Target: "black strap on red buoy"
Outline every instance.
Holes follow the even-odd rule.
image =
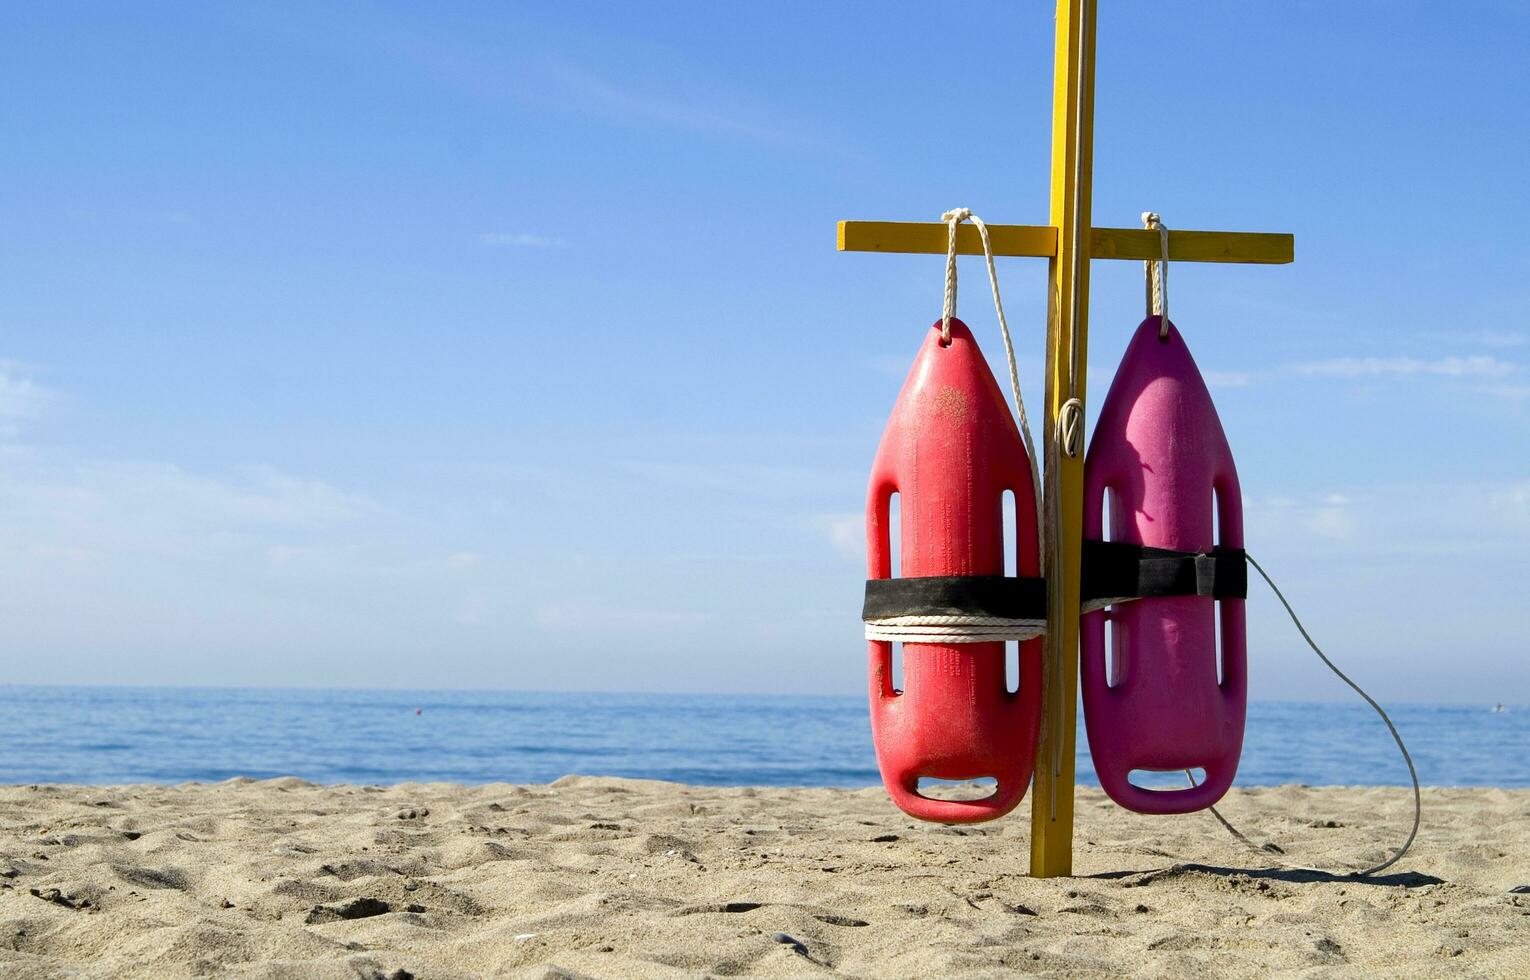
[[[937,576],[877,579],[867,580],[862,618],[866,621],[878,621],[904,616],[983,616],[1013,619],[1045,619],[1047,612],[1045,579],[1037,577],[1017,577],[997,575]]]

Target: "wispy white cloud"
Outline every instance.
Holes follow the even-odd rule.
[[[862,513],[824,513],[816,516],[811,523],[821,531],[836,554],[848,559],[864,560],[866,547],[866,519]]]
[[[1480,381],[1505,380],[1522,373],[1525,367],[1517,362],[1490,355],[1451,355],[1434,358],[1399,357],[1341,357],[1278,366],[1265,370],[1203,370],[1202,375],[1209,387],[1224,389],[1245,387],[1293,375],[1370,382],[1380,382],[1431,379],[1443,381],[1474,379]],[[1530,389],[1522,385],[1501,384],[1487,387],[1484,393],[1509,398],[1523,398]],[[1502,335],[1493,346],[1510,347],[1511,335]]]
[[[1350,548],[1363,541],[1365,554],[1380,559],[1422,553],[1472,555],[1517,551],[1530,542],[1530,479],[1490,482],[1384,484],[1293,496],[1245,497],[1244,510],[1250,547],[1299,552],[1326,546]]]
[[[1253,383],[1256,377],[1255,372],[1231,370],[1210,370],[1201,372],[1203,379],[1210,388],[1226,388],[1245,387]]]
[[[452,620],[459,625],[473,627],[482,625],[489,621],[494,611],[495,604],[491,597],[482,592],[473,592],[461,598],[452,614]]]
[[[1475,342],[1483,346],[1497,348],[1515,348],[1530,344],[1530,336],[1522,332],[1508,331],[1489,329],[1484,329],[1467,335],[1467,339]]]
[[[149,557],[233,562],[250,567],[289,567],[312,560],[326,535],[343,526],[361,524],[383,517],[387,510],[370,498],[315,480],[296,477],[268,467],[251,467],[222,474],[198,473],[170,463],[71,459],[56,453],[19,450],[7,458],[7,478],[0,487],[5,519],[0,521],[0,534],[19,549],[41,556],[93,553],[142,562]]]
[[[648,123],[767,144],[780,144],[799,141],[784,129],[766,124],[736,107],[728,107],[718,104],[718,86],[687,86],[684,90],[664,93],[641,89],[629,78],[619,82],[565,61],[545,62],[544,70],[560,95],[592,111],[630,123]]]
[[[290,566],[302,561],[314,553],[315,549],[290,545],[272,545],[266,548],[266,556],[268,563],[274,567]]]
[[[0,431],[9,424],[12,428],[17,421],[33,419],[41,415],[54,396],[53,392],[25,376],[20,366],[0,359]]]
[[[566,247],[567,243],[562,239],[530,233],[484,232],[478,236],[479,243],[485,246],[494,247],[554,248]]]
[[[686,65],[680,51],[649,52],[647,57],[631,57],[602,73],[562,58],[544,57],[506,66],[502,59],[479,56],[459,45],[440,44],[402,33],[384,42],[398,57],[476,97],[543,105],[603,118],[631,126],[655,126],[765,145],[839,149],[828,141],[803,135],[809,128],[802,120],[782,120],[779,112]]]
[[[1485,495],[1488,506],[1487,513],[1497,520],[1519,531],[1530,532],[1530,479],[1488,489]]]
[[[535,612],[533,617],[537,625],[564,630],[601,631],[633,629],[670,629],[699,626],[709,621],[711,617],[706,613],[694,611],[652,608],[623,608],[596,601],[571,600],[541,606]]]
[[[1524,549],[1530,545],[1530,480],[1519,478],[1500,481],[1394,483],[1346,486],[1342,491],[1244,498],[1245,545],[1285,592],[1307,626],[1341,666],[1381,699],[1433,699],[1443,697],[1504,697],[1495,693],[1506,688],[1523,698],[1523,630],[1516,617],[1522,603]],[[1264,697],[1310,697],[1314,691],[1336,692],[1287,623],[1284,611],[1251,569],[1248,620],[1251,665],[1256,648],[1263,666],[1256,684]]]
[[[1329,493],[1296,498],[1286,497],[1244,498],[1245,519],[1251,541],[1255,538],[1284,541],[1305,539],[1311,542],[1333,543],[1348,540],[1355,535],[1359,518],[1350,495]]]
[[[1451,378],[1480,377],[1500,378],[1516,372],[1518,365],[1492,356],[1478,355],[1474,356],[1449,356],[1432,359],[1405,357],[1380,358],[1376,357],[1355,358],[1349,357],[1335,358],[1296,365],[1296,370],[1303,375],[1348,378],[1408,378],[1422,376],[1431,376]]]
[[[680,487],[690,491],[719,492],[735,498],[797,499],[839,492],[846,486],[855,488],[857,494],[864,483],[864,474],[854,469],[837,469],[781,464],[743,463],[711,463],[647,460],[629,460],[620,465],[631,474],[651,483]]]

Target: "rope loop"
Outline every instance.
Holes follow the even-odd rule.
[[[1012,392],[1016,408],[1019,429],[1030,464],[1033,493],[1037,508],[1037,529],[1045,526],[1040,511],[1043,499],[1037,457],[1021,390],[1015,352],[1002,303],[988,227],[984,221],[967,208],[955,208],[942,213],[941,220],[948,225],[948,244],[945,289],[942,319],[942,344],[948,346],[950,342],[950,320],[955,315],[957,299],[957,228],[961,222],[970,220],[978,231],[982,244],[997,317],[1006,354]],[[1080,432],[1082,427],[1082,412],[1080,408]],[[1042,545],[1038,535],[1038,548]]]
[[[1145,228],[1159,232],[1161,254],[1157,262],[1150,260],[1145,261],[1145,297],[1147,316],[1160,316],[1159,340],[1167,340],[1169,328],[1167,286],[1167,271],[1169,255],[1169,231],[1162,223],[1159,213],[1154,212],[1142,212],[1141,217]]]
[[[957,227],[961,222],[972,218],[972,210],[965,208],[958,208],[944,212],[941,216],[941,220],[948,224],[948,245],[945,286],[942,320],[942,344],[946,346],[950,344],[950,321],[955,313],[957,298],[957,277],[956,254]],[[995,284],[995,294],[997,297],[997,288]]]
[[[1083,449],[1083,405],[1077,397],[1066,400],[1059,411],[1058,426],[1061,448],[1067,457],[1076,458]]]

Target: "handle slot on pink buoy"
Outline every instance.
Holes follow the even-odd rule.
[[[1091,753],[1102,787],[1119,804],[1144,813],[1183,813],[1211,806],[1229,789],[1236,773],[1246,714],[1246,648],[1243,598],[1190,594],[1148,596],[1085,612],[1080,621],[1080,684]],[[1102,407],[1085,463],[1083,538],[1203,555],[1243,546],[1241,498],[1233,459],[1207,388],[1178,331],[1155,315],[1145,320],[1132,338]],[[1204,769],[1204,779],[1183,789],[1148,789],[1131,781],[1133,771],[1178,772]],[[1108,495],[1110,527],[1103,523]],[[1104,642],[1108,616],[1112,642]]]

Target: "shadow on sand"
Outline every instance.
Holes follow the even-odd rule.
[[[1334,873],[1311,869],[1289,868],[1240,868],[1187,863],[1159,869],[1105,872],[1081,877],[1104,880],[1134,879],[1122,882],[1125,887],[1135,887],[1192,874],[1203,874],[1224,877],[1241,875],[1253,880],[1264,879],[1298,884],[1319,883],[1339,883],[1387,887],[1396,886],[1412,888],[1445,883],[1442,878],[1417,872],[1403,872],[1370,876]]]

